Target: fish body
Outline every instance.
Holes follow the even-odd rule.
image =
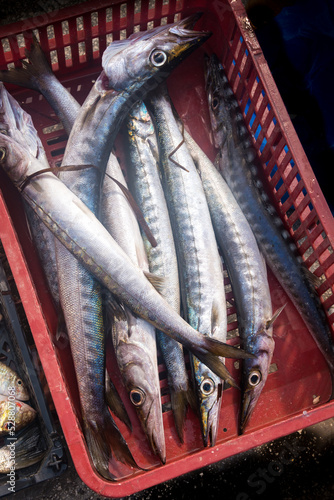
[[[27,404],[16,399],[14,393],[12,396],[11,394],[7,396],[0,395],[0,435],[5,435],[17,431],[26,426],[34,420],[36,416],[37,412],[32,407]]]
[[[48,163],[44,149],[40,140],[36,133],[31,117],[20,107],[16,101],[6,90],[1,82],[0,89],[0,101],[1,105],[0,116],[0,133],[11,137],[20,144],[26,148],[35,157],[44,164],[44,168],[48,168]],[[54,237],[26,202],[24,202],[24,207],[32,237],[36,246],[37,250],[55,306],[59,309],[59,292],[56,277],[56,266]]]
[[[0,134],[0,163],[15,185],[53,233],[97,279],[137,314],[180,342],[219,373],[225,369],[215,356],[247,357],[248,354],[210,338],[206,335],[201,335],[193,329],[168,305],[146,278],[142,270],[135,266],[89,209],[55,176],[49,172],[40,173],[43,165],[10,137]],[[28,175],[39,173],[27,183]]]
[[[239,333],[242,347],[253,354],[256,358],[243,361],[242,378],[242,403],[240,423],[240,431],[244,429],[258,400],[267,378],[275,344],[273,336],[271,296],[267,278],[266,266],[251,228],[227,184],[214,166],[189,135],[185,131],[185,140],[194,159],[199,172],[207,199],[213,225],[218,243],[222,253],[231,280],[237,311]]]
[[[48,268],[51,281],[59,283],[53,298],[58,293],[60,306],[65,319],[77,376],[82,411],[83,425],[87,441],[95,467],[103,476],[113,479],[109,474],[108,466],[109,456],[108,443],[112,442],[115,455],[121,460],[125,461],[131,465],[135,465],[133,458],[117,428],[106,405],[105,398],[104,332],[103,328],[100,286],[66,249],[60,264],[55,267],[57,256],[56,244],[53,253],[48,253],[47,257],[52,261],[52,267]],[[1,121],[7,126],[7,137],[12,139],[24,149],[28,149],[32,158],[36,159],[44,169],[48,168],[47,160],[36,131],[30,117],[20,108],[18,104],[1,86],[1,101],[3,112]],[[51,244],[54,236],[44,224],[45,229],[40,226],[42,220],[36,212],[29,206],[34,216],[30,215],[30,220],[36,223],[37,228],[43,229],[43,233]],[[43,249],[40,243],[38,248]]]
[[[136,36],[134,40],[116,41],[107,48],[102,58],[103,71],[79,111],[72,127],[61,166],[76,166],[89,165],[93,167],[82,171],[60,171],[60,179],[83,203],[95,215],[99,214],[101,188],[106,167],[113,143],[123,119],[140,94],[147,93],[148,84],[154,86],[158,84],[158,77],[164,69],[166,78],[172,65],[180,60],[180,54],[198,45],[199,40],[203,41],[208,37],[207,33],[200,36],[189,30],[185,36],[175,30],[177,25],[189,25],[187,20],[172,26],[152,30],[148,33]],[[110,430],[110,443],[115,452],[114,434],[115,426],[106,407],[104,396],[105,390],[105,357],[104,348],[105,344],[100,285],[96,279],[58,240],[56,246],[57,269],[61,303],[69,334],[78,383],[86,437],[96,467],[102,475],[108,476],[108,465],[106,445],[108,441],[107,426]],[[117,453],[117,458],[128,462],[131,466],[135,463],[129,451],[126,455],[122,445],[122,453]],[[102,451],[101,456],[96,456],[96,451],[99,447]],[[161,55],[164,59],[156,61],[156,55]],[[101,428],[105,431],[105,436],[97,431]],[[174,56],[176,47],[178,56]],[[77,311],[81,311],[80,318]]]
[[[29,393],[22,380],[17,374],[17,373],[8,366],[1,362],[0,363],[0,394],[6,396],[11,394],[15,394],[16,399],[21,401],[25,401],[29,400]]]
[[[143,238],[148,258],[150,273],[164,278],[160,287],[160,293],[179,315],[180,311],[180,298],[177,259],[173,236],[166,202],[161,184],[156,155],[158,148],[153,123],[143,102],[139,102],[132,109],[127,118],[127,148],[129,159],[127,171],[131,190],[156,242],[155,246],[151,244],[147,236],[143,233]],[[193,395],[185,365],[182,345],[157,330],[157,337],[159,345],[166,367],[172,407],[176,428],[179,438],[183,443],[183,430],[187,406],[189,402],[194,408]]]
[[[116,318],[113,310],[110,319],[113,343],[119,368],[131,402],[135,408],[139,418],[153,450],[164,464],[166,460],[166,451],[163,422],[158,368],[155,330],[154,326],[134,314],[125,306],[125,318]],[[103,186],[103,191],[101,209],[101,221],[132,262],[144,271],[148,271],[148,262],[143,242],[137,220],[127,199],[119,186],[113,179],[117,181],[127,188],[125,179],[116,157],[112,154],[109,159]]]
[[[185,144],[181,145],[183,138],[178,128],[165,87],[150,95],[148,104],[156,125],[160,150],[163,185],[173,230],[179,266],[182,301],[189,324],[199,332],[208,332],[213,337],[226,341],[227,319],[223,272],[207,203],[200,178],[190,154]],[[207,445],[210,437],[211,445],[215,444],[217,434],[223,382],[194,356],[192,361],[195,383],[199,404],[204,444]]]
[[[334,353],[332,340],[326,317],[318,295],[310,278],[310,273],[305,266],[296,246],[271,203],[259,177],[259,167],[257,163],[257,156],[237,102],[223,69],[216,57],[212,56],[207,64],[206,79],[210,116],[215,144],[221,151],[220,170],[247,219],[257,240],[259,247],[271,269],[295,306],[308,328],[328,364],[333,380],[334,370]]]

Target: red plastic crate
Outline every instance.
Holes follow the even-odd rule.
[[[241,0],[189,1],[185,0],[120,2],[100,0],[72,7],[0,28],[0,66],[19,65],[24,55],[24,45],[30,43],[29,30],[37,30],[44,51],[49,55],[58,55],[53,68],[62,82],[81,103],[101,69],[100,56],[110,40],[127,37],[135,30],[143,30],[200,11],[204,14],[197,27],[211,30],[214,34],[204,45],[178,67],[168,79],[169,90],[175,105],[192,135],[213,160],[216,154],[210,139],[210,130],[203,75],[203,53],[216,53],[225,66],[230,82],[239,102],[262,164],[265,185],[309,268],[324,279],[318,291],[333,332],[334,225],[332,216],[295,132],[246,15]],[[149,450],[149,446],[131,407],[126,403],[134,425],[132,435],[121,422],[120,428],[139,464],[149,470],[132,472],[122,466],[111,466],[121,479],[114,484],[101,478],[92,467],[81,429],[78,394],[69,347],[66,343],[57,345],[53,342],[56,324],[56,318],[35,251],[30,241],[19,196],[4,174],[0,171],[0,236],[19,291],[61,424],[78,474],[89,487],[102,495],[116,497],[128,495],[334,416],[334,402],[330,402],[331,382],[327,365],[300,317],[282,288],[269,271],[269,278],[274,311],[287,301],[288,305],[274,324],[275,348],[271,373],[244,435],[238,437],[237,428],[240,399],[239,391],[232,388],[224,391],[217,445],[203,449],[198,418],[189,409],[183,446],[178,441],[171,412],[168,408],[169,397],[164,364],[159,364],[168,462],[163,467]],[[52,165],[60,162],[66,143],[66,135],[62,129],[50,132],[50,128],[59,122],[54,113],[42,97],[35,92],[8,85],[10,91],[32,117]],[[228,310],[230,342],[236,344],[236,312],[232,301]],[[227,364],[234,377],[239,378],[239,364],[228,359]],[[108,366],[116,373],[113,358],[109,355]],[[233,292],[227,291],[227,299],[231,298]]]

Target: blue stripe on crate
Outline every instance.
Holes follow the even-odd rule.
[[[262,128],[261,125],[258,125],[257,129],[256,130],[254,135],[255,139],[257,139],[260,133]]]
[[[280,178],[275,187],[275,188],[277,192],[282,185],[283,185],[283,181],[282,178]]]
[[[281,198],[281,203],[283,204],[289,197],[289,195],[287,191],[286,191],[282,197]]]
[[[247,115],[251,102],[250,98],[249,98],[246,104],[244,113],[246,114],[244,115]]]
[[[264,138],[261,144],[259,149],[261,153],[262,153],[262,152],[264,148],[267,143],[267,142],[266,138]]]
[[[256,113],[254,112],[253,112],[249,125],[251,128],[254,122],[256,117]]]
[[[277,165],[275,164],[270,173],[270,177],[272,178],[277,171],[278,169]],[[269,159],[268,162],[267,161],[266,166],[269,162]]]

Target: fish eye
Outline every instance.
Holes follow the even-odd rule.
[[[0,147],[0,162],[1,162],[5,159],[6,155],[6,149],[2,147]]]
[[[23,384],[22,383],[22,382],[19,378],[17,381],[18,386],[19,385]]]
[[[219,103],[219,99],[217,97],[213,97],[211,105],[212,109],[215,110],[218,108]]]
[[[145,393],[139,388],[135,388],[130,391],[130,399],[133,405],[138,407],[142,405],[144,403],[145,399]]]
[[[167,54],[163,51],[159,49],[156,49],[152,51],[150,55],[150,60],[153,65],[157,67],[164,65],[167,60]]]
[[[260,382],[262,378],[261,372],[257,370],[255,370],[251,372],[248,378],[249,385],[253,387],[256,387]]]
[[[215,389],[215,385],[214,381],[210,378],[207,378],[203,380],[200,386],[200,389],[203,395],[207,396],[211,395],[214,391]]]

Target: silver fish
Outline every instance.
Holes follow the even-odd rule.
[[[69,283],[65,282],[63,290],[59,285],[60,296],[63,302],[61,308],[64,313],[67,329],[70,333],[72,353],[75,363],[82,409],[85,434],[92,457],[97,469],[103,475],[111,479],[108,470],[108,440],[113,443],[113,448],[119,459],[126,461],[132,466],[136,465],[106,406],[105,401],[104,383],[105,379],[104,366],[104,345],[100,351],[97,345],[99,340],[103,339],[102,311],[98,283],[93,283],[91,295],[89,288],[92,279],[87,272],[86,278],[79,274],[76,283],[74,275],[69,279]],[[1,92],[3,113],[0,120],[7,129],[7,136],[13,139],[36,158],[40,159],[44,170],[48,165],[44,151],[30,117],[6,91],[2,85]],[[83,282],[81,299],[77,302],[83,304],[82,309],[72,305],[80,286]],[[84,331],[77,346],[71,335],[74,329],[74,333]],[[101,376],[103,382],[98,387],[96,372],[102,371]],[[55,270],[49,268],[50,278],[56,281]],[[68,251],[68,258],[74,259],[76,266],[77,262]],[[50,241],[52,243],[53,234],[49,231]],[[74,293],[68,287],[74,284]],[[96,353],[95,358],[91,353],[88,357],[87,352]],[[54,253],[48,257],[54,259]],[[48,231],[46,225],[44,232]],[[65,256],[63,262],[67,262]]]
[[[1,82],[0,89],[0,133],[11,137],[20,143],[22,146],[27,147],[30,153],[44,163],[45,168],[49,167],[45,152],[40,139],[36,135],[34,126],[30,116],[22,110],[15,100],[6,90]],[[55,279],[56,273],[56,266],[54,237],[26,202],[24,202],[24,206],[33,240],[34,240],[45,275],[55,306],[59,309],[59,294],[57,280]]]
[[[253,231],[259,246],[271,269],[295,306],[327,362],[333,381],[334,373],[334,352],[331,334],[324,311],[314,285],[316,278],[304,265],[297,248],[269,199],[259,178],[259,168],[257,156],[236,99],[223,69],[216,56],[212,56],[207,62],[206,75],[206,84],[211,122],[215,144],[221,151],[220,170],[247,219]]]
[[[270,292],[267,278],[266,265],[262,256],[251,228],[227,184],[215,167],[185,130],[185,140],[194,159],[200,175],[206,195],[216,237],[224,258],[232,285],[237,311],[239,334],[243,348],[254,354],[255,358],[243,361],[242,392],[242,405],[239,430],[243,431],[259,398],[267,379],[275,345],[273,337],[273,321],[277,315],[273,318]]]
[[[114,311],[112,311],[111,324],[112,337],[118,365],[122,374],[124,384],[127,390],[131,402],[135,408],[153,450],[164,464],[166,460],[166,451],[162,413],[159,376],[157,362],[157,355],[155,329],[151,324],[140,318],[133,315],[129,309],[125,307],[125,318],[114,318]],[[148,272],[148,265],[146,253],[137,220],[123,192],[114,179],[127,189],[126,181],[116,157],[112,154],[109,160],[103,185],[101,220],[106,228],[135,265]]]
[[[44,165],[28,154],[26,150],[10,137],[0,134],[0,163],[15,185],[38,214],[43,218],[44,222],[56,236],[78,259],[101,282],[122,301],[126,303],[136,314],[143,317],[170,336],[183,343],[187,348],[219,374],[225,373],[224,366],[215,356],[244,358],[251,355],[195,331],[178,315],[170,307],[146,278],[142,270],[135,266],[115,242],[109,233],[86,206],[55,176],[49,172],[40,173]],[[34,178],[28,177],[35,174]]]
[[[127,168],[130,188],[146,221],[155,240],[155,245],[150,242],[147,236],[143,233],[143,238],[149,262],[150,270],[153,274],[164,277],[159,291],[177,313],[180,313],[180,296],[177,261],[173,235],[165,199],[158,170],[157,160],[158,148],[153,124],[146,107],[143,102],[139,102],[131,110],[127,119],[127,149],[129,158]],[[176,428],[180,441],[183,442],[183,430],[188,403],[195,409],[194,397],[186,369],[182,346],[158,330],[157,336],[161,352],[163,356],[167,371],[168,383]]]
[[[163,185],[172,225],[178,259],[183,305],[189,324],[198,330],[207,332],[214,338],[226,341],[227,327],[227,319],[223,272],[207,203],[201,181],[186,145],[182,143],[182,136],[175,120],[166,87],[161,87],[151,95],[147,101],[156,125],[159,143]],[[200,412],[204,445],[207,446],[210,437],[212,447],[216,440],[221,402],[223,382],[196,358],[192,357],[193,370]],[[234,385],[234,381],[226,369],[224,378]]]
[[[67,89],[59,82],[49,65],[37,39],[33,35],[33,42],[30,50],[25,52],[30,62],[22,61],[23,67],[0,72],[0,80],[38,90],[46,99],[64,125],[65,130],[69,134],[81,107]],[[55,306],[58,311],[60,323],[58,329],[67,328],[64,324],[60,304],[57,274],[57,268],[54,235],[26,202],[25,209],[28,218],[30,227],[41,261]],[[131,429],[131,423],[117,390],[106,371],[106,400],[110,410]]]
[[[79,111],[69,137],[61,166],[74,166],[90,165],[96,168],[86,169],[82,172],[61,170],[60,177],[64,184],[97,216],[99,212],[101,186],[113,143],[123,119],[139,95],[145,95],[149,88],[158,84],[157,78],[163,74],[167,76],[173,65],[180,61],[181,55],[188,52],[208,38],[208,33],[199,34],[190,30],[184,32],[177,29],[178,24],[182,26],[192,25],[194,21],[189,19],[171,26],[156,28],[145,34],[138,34],[131,40],[116,41],[107,48],[102,58],[103,71]],[[135,463],[129,451],[123,446],[121,452],[115,445],[115,425],[106,407],[104,397],[105,370],[104,361],[104,332],[100,286],[90,272],[57,240],[56,249],[59,287],[62,307],[68,330],[77,377],[81,402],[86,439],[96,468],[103,475],[108,477],[107,442],[110,428],[110,445],[118,459],[126,462],[133,466]],[[81,318],[77,313],[81,310]],[[100,448],[101,454],[96,453]]]

